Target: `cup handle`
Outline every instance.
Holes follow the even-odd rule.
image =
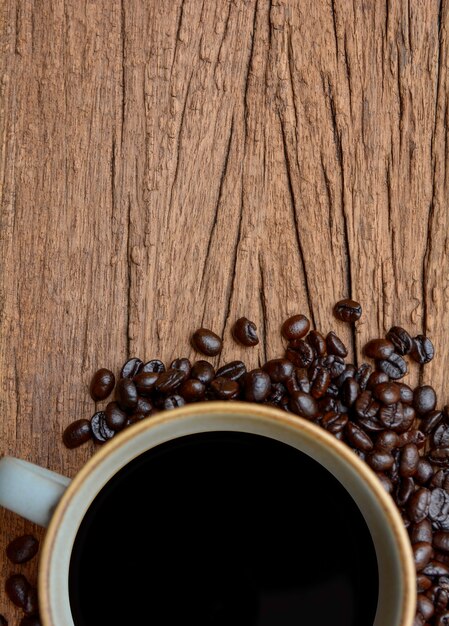
[[[12,457],[2,457],[0,461],[0,505],[41,526],[47,527],[55,508],[70,482],[70,479],[34,464]]]

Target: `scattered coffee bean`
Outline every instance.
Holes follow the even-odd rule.
[[[23,609],[26,605],[27,600],[27,596],[30,586],[30,584],[24,575],[20,574],[13,574],[7,578],[5,585],[6,594],[11,601],[17,606]]]
[[[433,544],[435,548],[444,552],[449,553],[449,532],[439,531],[434,534],[433,539]]]
[[[67,426],[63,434],[63,441],[66,447],[72,449],[77,447],[85,443],[91,439],[91,428],[90,421],[86,419],[79,419]]]
[[[300,339],[290,341],[287,348],[285,356],[290,361],[298,368],[308,368],[313,362],[315,355],[313,348],[305,340]]]
[[[268,374],[264,371],[260,369],[254,369],[247,373],[244,380],[244,396],[246,401],[253,402],[262,402],[267,399],[271,389],[271,380]]]
[[[264,364],[263,369],[269,376],[273,383],[284,382],[288,379],[292,377],[294,370],[294,366],[292,362],[284,358],[279,358],[268,361]]]
[[[210,387],[212,391],[217,399],[226,400],[232,400],[237,398],[240,392],[240,388],[238,382],[224,377],[218,377],[211,382]]]
[[[348,407],[352,407],[358,397],[360,393],[360,387],[358,382],[353,378],[351,377],[346,379],[343,383],[341,387],[341,394],[340,392],[341,399],[344,405]]]
[[[128,378],[132,379],[136,375],[139,373],[143,365],[142,361],[138,357],[133,357],[128,360],[123,366],[120,374],[120,378],[124,379]]]
[[[295,315],[285,320],[282,326],[281,331],[284,338],[288,340],[300,339],[306,335],[309,331],[310,327],[310,323],[307,317],[301,314],[299,315]]]
[[[165,365],[160,359],[154,359],[147,362],[139,369],[139,373],[162,373],[166,371]]]
[[[26,534],[16,538],[9,543],[6,549],[7,558],[14,564],[22,564],[29,561],[37,554],[39,547],[39,541],[32,535]]]
[[[215,377],[215,370],[213,366],[209,362],[202,360],[198,360],[193,366],[190,374],[192,378],[197,379],[205,385],[209,384]]]
[[[183,397],[186,402],[195,402],[203,400],[205,396],[206,390],[206,385],[199,380],[194,378],[190,378],[182,383],[179,389],[179,395]]]
[[[133,381],[136,387],[137,391],[139,395],[146,396],[150,394],[154,389],[159,377],[159,373],[155,372],[142,372],[134,377]]]
[[[146,416],[150,414],[153,408],[152,404],[147,398],[143,397],[138,397],[137,403],[132,413],[139,414]]]
[[[378,384],[373,387],[373,396],[385,405],[395,404],[400,401],[401,397],[400,389],[398,384],[394,383],[387,382],[383,382]]]
[[[170,365],[170,369],[176,369],[181,371],[186,374],[187,377],[190,373],[192,367],[189,359],[185,358],[179,358],[174,360],[173,360],[171,364]]]
[[[91,419],[91,423],[92,437],[95,443],[103,444],[110,439],[115,435],[115,430],[113,430],[107,425],[106,420],[106,413],[101,411],[94,414]]]
[[[245,364],[241,361],[236,360],[226,364],[219,368],[216,373],[216,377],[222,377],[228,378],[232,380],[238,380],[246,374],[246,368]]]
[[[109,396],[112,392],[114,388],[115,384],[115,378],[114,373],[107,369],[103,368],[97,371],[94,375],[91,382],[90,388],[90,392],[91,396],[94,401],[99,401],[103,400]]]
[[[415,409],[418,414],[423,415],[430,412],[434,410],[436,405],[436,394],[434,390],[431,386],[427,385],[423,385],[414,389],[413,396],[413,405]]]
[[[177,394],[176,394],[169,396],[164,400],[163,407],[165,410],[169,410],[182,407],[186,404],[184,398]]]
[[[247,347],[251,347],[257,345],[259,341],[257,333],[257,327],[254,322],[251,321],[244,316],[236,321],[232,329],[232,334],[235,340],[239,343]]]
[[[343,358],[347,356],[348,352],[347,348],[339,337],[331,330],[326,337],[326,342],[327,350],[328,354],[338,356]]]
[[[309,332],[306,338],[307,343],[311,346],[313,350],[317,357],[321,357],[325,355],[327,350],[326,341],[323,335],[319,331],[313,330]]]
[[[114,431],[118,431],[122,430],[125,426],[127,419],[127,413],[120,408],[117,402],[109,402],[105,409],[105,418],[107,426]]]
[[[216,356],[222,351],[222,341],[219,336],[210,330],[204,328],[200,328],[192,335],[192,346],[198,351],[208,356]]]
[[[155,386],[156,390],[160,392],[165,394],[169,394],[179,387],[179,386],[187,377],[183,371],[174,369],[170,369],[165,372],[159,375],[157,382]]]
[[[393,343],[385,339],[380,338],[371,340],[365,345],[364,350],[365,355],[373,359],[388,359],[392,355],[394,351],[394,347]]]
[[[420,364],[427,364],[433,359],[434,355],[434,347],[430,339],[423,335],[419,335],[414,338],[411,350],[410,355],[414,360]]]
[[[300,391],[291,394],[289,406],[291,411],[296,414],[302,417],[309,419],[314,419],[319,413],[319,409],[316,400],[309,394],[304,393]]]
[[[123,378],[117,383],[116,390],[117,400],[119,405],[122,410],[127,410],[134,409],[137,403],[138,395],[137,391],[136,386],[133,381],[129,378]]]
[[[361,304],[351,299],[344,299],[336,303],[334,309],[334,313],[337,318],[343,322],[352,323],[360,319],[362,313],[362,309]]]
[[[381,359],[376,362],[378,368],[382,371],[389,376],[390,379],[396,380],[402,378],[406,374],[408,370],[406,361],[399,355],[393,353],[386,359]]]
[[[393,326],[387,333],[386,337],[394,346],[395,351],[399,354],[403,356],[410,353],[413,344],[413,340],[406,330],[399,326]]]
[[[417,446],[413,443],[409,443],[403,447],[401,451],[399,472],[402,477],[410,477],[414,476],[417,471],[420,459],[419,452]]]
[[[27,593],[26,598],[25,604],[23,608],[24,613],[31,616],[37,614],[39,607],[37,588],[30,585]]]

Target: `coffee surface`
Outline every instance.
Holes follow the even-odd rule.
[[[121,625],[176,626],[190,624],[203,626],[373,626],[378,596],[378,575],[375,551],[366,523],[352,498],[331,474],[308,456],[285,444],[257,435],[223,432],[192,435],[159,446],[140,456],[122,470],[104,487],[91,506],[79,530],[72,553],[69,582],[70,600],[76,626]]]

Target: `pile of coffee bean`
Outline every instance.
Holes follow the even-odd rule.
[[[5,585],[5,590],[7,595],[11,602],[22,610],[24,614],[18,626],[41,626],[41,622],[39,616],[38,597],[36,587],[30,583],[26,577],[20,573],[13,573],[7,579]],[[10,562],[16,565],[21,565],[30,561],[36,556],[39,548],[39,541],[33,535],[25,534],[16,538],[9,543],[6,550],[6,555]],[[0,626],[7,626],[8,622],[4,616],[0,614]]]

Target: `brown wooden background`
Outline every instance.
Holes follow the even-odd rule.
[[[289,313],[304,312],[325,332],[335,325],[349,344],[358,346],[398,321],[414,332],[430,333],[438,354],[423,374],[439,391],[442,403],[449,401],[448,115],[448,0],[24,0],[4,0],[0,9],[1,46],[0,181],[0,454],[15,454],[72,476],[94,451],[93,445],[72,452],[62,448],[61,431],[72,419],[90,416],[94,408],[87,391],[90,376],[98,366],[118,367],[128,355],[165,358],[192,354],[188,341],[191,330],[204,323],[225,337],[222,360],[242,357],[251,364],[280,352],[279,324]],[[345,326],[332,320],[332,303],[348,295],[360,300],[365,311],[354,338]],[[256,321],[263,341],[257,349],[242,350],[230,339],[230,324],[242,314]],[[0,554],[9,539],[31,525],[0,511]],[[0,579],[14,569],[0,556]],[[0,593],[0,612],[14,615]]]

